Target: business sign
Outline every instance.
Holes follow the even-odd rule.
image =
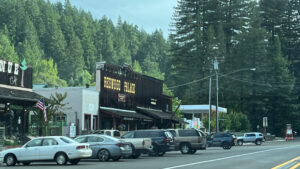
[[[118,96],[118,102],[124,102],[125,104],[126,100],[126,95],[124,94],[119,93]]]
[[[26,62],[24,59],[21,65],[18,63],[10,62],[3,60],[0,59],[0,84],[5,85],[13,86],[17,87],[32,88],[32,69],[28,67],[27,66]]]
[[[121,91],[121,87],[124,86],[124,92],[126,93],[135,94],[135,90],[136,86],[135,83],[130,82],[126,81],[122,82],[124,83],[122,84],[121,80],[115,78],[107,77],[109,76],[104,76],[104,88],[105,88],[117,91]]]

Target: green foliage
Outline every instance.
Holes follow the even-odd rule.
[[[61,86],[67,86],[67,85],[66,81],[59,78],[58,73],[57,67],[52,58],[48,60],[42,59],[37,65],[35,68],[35,72],[33,77],[34,79],[34,83],[41,83],[46,84],[50,87]]]
[[[135,60],[133,65],[133,69],[135,72],[142,73],[142,70],[140,65],[138,61],[136,60]]]
[[[249,121],[247,116],[245,114],[241,113],[233,112],[229,112],[228,114],[224,113],[219,113],[218,120],[219,118],[219,130],[225,132],[223,131],[239,132],[243,132],[250,131],[251,129],[250,121]],[[211,131],[215,131],[215,125],[216,127],[215,121],[216,123],[216,118],[215,113],[212,113],[211,120]],[[208,120],[208,116],[205,116],[202,121],[203,121],[205,127],[208,129],[208,124],[209,126]]]
[[[172,110],[175,114],[175,116],[181,118],[182,116],[181,112],[179,108],[179,107],[181,104],[181,100],[177,97],[174,96],[173,92],[169,89],[168,89],[166,84],[163,84],[163,94],[168,96],[172,97]]]
[[[0,59],[2,59],[13,62],[18,62],[19,60],[19,59],[14,49],[14,47],[11,43],[8,37],[0,31]]]

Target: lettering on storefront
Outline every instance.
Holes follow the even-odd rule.
[[[124,81],[124,91],[127,93],[135,94],[135,83],[128,82]]]
[[[19,73],[19,64],[17,63],[9,62],[3,61],[5,60],[0,60],[0,72],[6,72],[10,74],[18,75]]]
[[[120,80],[108,77],[105,76],[104,79],[104,88],[112,89],[113,90],[120,91],[121,87],[121,83]]]
[[[112,90],[121,91],[121,80],[105,76],[104,77],[104,88],[110,89]],[[136,84],[131,82],[124,81],[124,92],[127,93],[135,94],[135,92]]]
[[[25,59],[23,60],[21,64],[7,61],[3,60],[0,59],[0,85],[6,85],[16,87],[28,88],[32,88],[32,69],[29,65],[28,67]]]

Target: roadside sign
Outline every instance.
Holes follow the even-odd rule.
[[[263,127],[268,127],[268,121],[267,117],[263,117]]]

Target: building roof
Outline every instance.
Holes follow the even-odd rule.
[[[183,123],[185,122],[181,119],[176,117],[174,113],[169,113],[161,111],[163,110],[151,109],[139,107],[137,107],[137,111],[142,113],[146,115],[154,118],[157,119],[161,120],[162,119],[167,120],[171,120],[175,122],[182,123]]]
[[[24,101],[37,102],[42,96],[35,93],[31,91],[21,90],[5,88],[1,88],[0,86],[0,99],[2,99],[17,100]]]
[[[201,113],[209,113],[209,105],[180,105],[180,109],[182,113],[191,114],[196,113],[194,114]],[[218,112],[227,113],[227,108],[219,107],[218,108]],[[214,112],[216,111],[216,107],[215,105],[211,105],[212,107],[211,111],[212,110]]]

